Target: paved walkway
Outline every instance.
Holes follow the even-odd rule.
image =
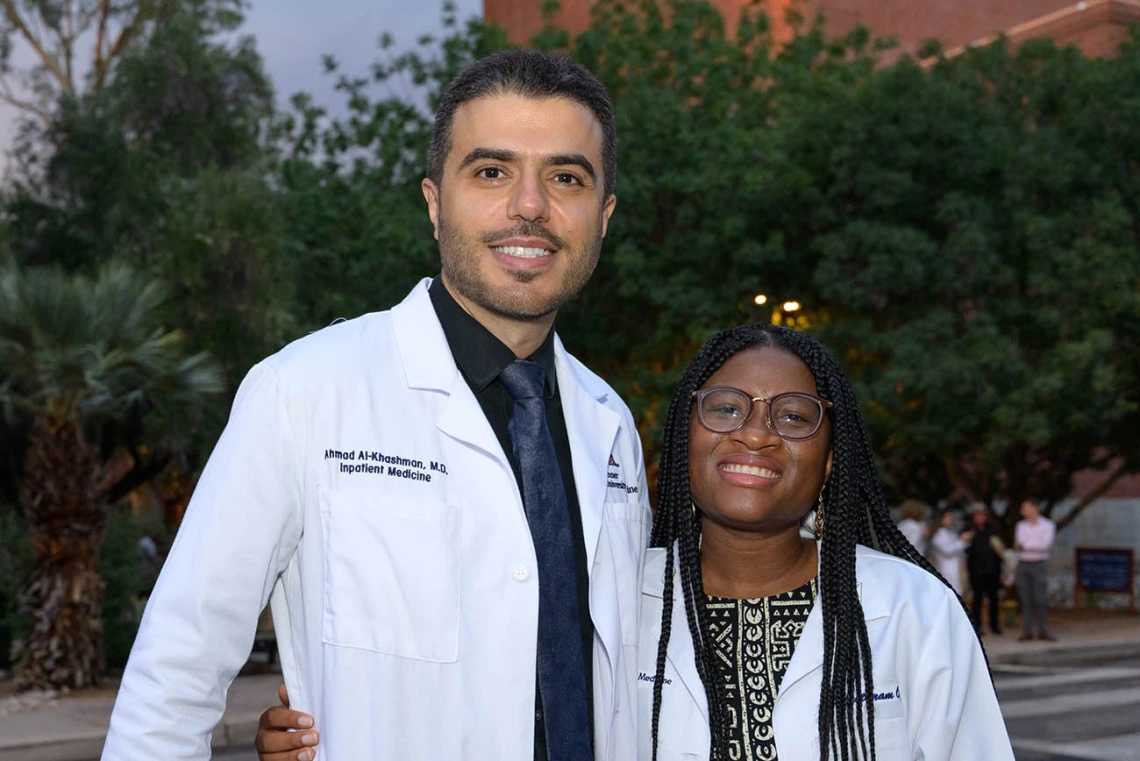
[[[106,688],[61,697],[31,709],[0,716],[0,761],[92,761],[100,756],[116,693],[115,684]],[[213,748],[251,748],[261,712],[268,706],[277,703],[276,690],[282,678],[277,674],[237,677],[229,691],[227,708],[221,723],[213,735]],[[0,697],[0,706],[13,699]]]
[[[1050,626],[1057,642],[1037,641],[1019,642],[1020,623],[1006,626],[1001,637],[985,631],[982,642],[992,663],[1045,663],[1053,653],[1064,654],[1071,663],[1074,650],[1098,650],[1120,648],[1123,652],[1140,653],[1140,616],[1132,616],[1125,613],[1108,613],[1096,611],[1058,611],[1050,613]]]
[[[0,761],[92,761],[99,758],[115,696],[115,686],[52,699],[34,707],[12,712],[17,700],[0,686]],[[1102,660],[1106,651],[1118,651],[1122,657],[1140,657],[1140,616],[1060,613],[1052,622],[1057,642],[1017,642],[1018,629],[1009,626],[1003,636],[985,635],[984,641],[992,664],[1042,663],[1062,654],[1070,663],[1083,652]],[[259,716],[266,706],[276,703],[276,689],[281,676],[272,674],[238,677],[230,690],[227,709],[221,724],[214,734],[214,747],[219,750],[251,748]]]

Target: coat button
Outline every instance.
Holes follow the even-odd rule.
[[[519,582],[524,582],[528,580],[530,575],[529,569],[524,565],[520,564],[515,566],[512,572],[512,575],[515,580]]]

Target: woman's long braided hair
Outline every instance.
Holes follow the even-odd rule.
[[[941,579],[938,573],[894,526],[877,478],[873,453],[848,377],[820,344],[805,334],[769,324],[755,324],[720,331],[708,341],[686,369],[667,414],[659,474],[658,504],[650,545],[666,549],[661,635],[656,662],[652,713],[653,756],[656,760],[663,683],[674,597],[674,564],[678,561],[683,603],[696,654],[696,669],[707,693],[711,735],[710,758],[727,757],[728,723],[723,681],[719,676],[706,608],[700,558],[701,519],[693,511],[689,474],[689,436],[693,396],[728,359],[744,349],[769,347],[786,350],[799,357],[814,377],[819,395],[830,401],[832,470],[822,497],[826,525],[821,543],[819,588],[824,630],[823,680],[818,721],[821,760],[874,759],[873,684],[871,655],[865,621],[856,586],[856,544],[873,546],[886,553],[911,561]]]

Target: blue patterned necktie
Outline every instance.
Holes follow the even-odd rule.
[[[499,377],[516,402],[507,428],[520,474],[523,499],[538,564],[539,601],[537,663],[538,681],[543,710],[548,761],[588,761],[592,760],[585,673],[576,585],[575,560],[569,510],[557,457],[545,415],[545,372],[539,364],[525,360],[517,360],[502,370]]]

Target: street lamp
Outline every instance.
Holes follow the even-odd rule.
[[[754,300],[755,304],[761,306],[767,303],[768,297],[764,294],[758,294]]]
[[[797,301],[787,301],[783,303],[782,308],[784,312],[794,312],[800,310],[801,304]]]

